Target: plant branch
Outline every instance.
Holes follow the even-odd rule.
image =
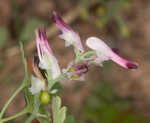
[[[18,113],[14,115],[0,120],[0,123],[3,123],[16,118],[29,112],[27,107],[26,109],[25,107],[25,109]]]
[[[0,113],[0,120],[2,118],[4,114],[6,109],[7,109],[8,106],[11,102],[16,96],[26,85],[24,84],[25,82],[22,83],[22,84],[13,94],[8,100],[7,102],[2,109]]]
[[[40,94],[41,93],[39,93],[35,95],[34,98],[34,102],[33,109],[32,113],[26,121],[25,123],[30,123],[37,115],[39,110],[40,102],[39,98]]]

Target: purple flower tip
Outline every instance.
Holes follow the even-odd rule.
[[[46,28],[44,27],[40,30],[39,28],[38,31],[38,35],[41,41],[42,39],[42,37],[44,41],[45,40],[47,39],[46,32]]]
[[[58,17],[57,13],[54,11],[53,10],[51,18],[54,23],[55,21],[55,24]]]
[[[37,30],[39,38],[41,39],[41,35],[42,37],[40,29]]]
[[[39,60],[38,56],[34,56],[33,58],[34,64],[35,65],[39,64]]]
[[[126,64],[127,68],[130,69],[137,69],[139,67],[137,65],[130,62]]]
[[[79,75],[84,73],[84,74],[88,72],[89,69],[88,69],[88,66],[86,64],[78,64],[73,66],[73,68],[75,71],[79,72]],[[80,71],[80,72],[79,71]]]
[[[112,51],[119,55],[119,49],[117,48],[112,48]]]
[[[40,61],[39,60],[38,56],[34,56],[33,59],[33,66],[32,64],[33,70],[34,72],[37,77],[40,77],[42,75],[39,73],[39,69],[38,66]]]
[[[42,32],[41,32],[44,40],[47,40],[46,32],[46,28],[44,26],[42,29]]]
[[[87,65],[86,64],[82,64],[84,65],[79,66],[79,70],[84,70],[83,73],[87,73],[88,71],[89,70]]]
[[[52,13],[52,17],[51,18],[53,22],[57,24],[57,25],[65,28],[69,30],[71,30],[71,28],[64,22],[59,13],[58,13],[54,11]]]
[[[58,21],[56,20],[62,21],[62,19],[58,13],[54,11],[52,13],[52,21],[56,23]]]

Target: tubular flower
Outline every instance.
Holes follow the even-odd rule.
[[[36,32],[36,42],[38,54],[39,60],[39,67],[42,69],[51,70],[53,79],[57,78],[60,74],[61,73],[60,70],[57,60],[53,54],[53,53],[48,42],[45,29],[43,28],[41,31],[39,28]]]
[[[72,45],[78,50],[82,52],[84,52],[84,50],[79,36],[78,33],[74,32],[71,27],[66,24],[59,15],[58,13],[54,12],[52,14],[52,18],[53,22],[55,22],[58,27],[62,32],[62,34],[58,36],[60,37],[60,38],[65,40],[65,46],[67,47],[71,45]]]
[[[69,64],[67,69],[63,69],[63,72],[66,73],[67,73],[69,79],[70,78],[72,80],[77,80],[84,81],[84,74],[88,72],[88,66],[85,64],[77,64],[73,65],[71,64],[73,63]]]
[[[91,37],[86,40],[86,45],[90,48],[96,51],[96,56],[94,56],[95,58],[93,59],[97,62],[95,63],[98,63],[102,65],[103,60],[104,61],[111,60],[123,67],[129,69],[137,69],[138,66],[130,61],[127,60],[119,56],[118,53],[117,53],[113,50],[106,44],[101,40],[99,38],[93,37]]]

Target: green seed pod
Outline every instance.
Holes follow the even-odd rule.
[[[40,95],[40,101],[44,104],[48,104],[49,103],[51,99],[49,93],[46,91],[42,91]]]

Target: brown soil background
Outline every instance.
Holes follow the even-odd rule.
[[[120,49],[121,55],[139,64],[139,69],[135,71],[126,70],[113,63],[112,69],[110,71],[106,71],[102,72],[105,68],[99,68],[92,66],[90,72],[86,75],[87,82],[83,83],[63,81],[64,89],[63,98],[66,103],[76,111],[73,112],[78,112],[83,104],[84,100],[90,95],[90,91],[94,88],[94,81],[96,80],[107,79],[112,80],[113,86],[116,91],[117,95],[124,99],[128,100],[133,106],[134,108],[138,108],[145,116],[150,116],[150,57],[150,0],[132,0],[132,9],[127,13],[122,15],[128,25],[130,32],[130,38],[122,38],[119,34],[117,30],[114,25],[109,24],[109,26],[104,29],[100,29],[95,26],[91,21],[84,21],[78,17],[75,19],[71,25],[80,35],[83,43],[84,43],[88,36],[97,36],[107,41],[107,33],[114,33],[114,45]],[[0,57],[4,64],[2,69],[0,69],[0,109],[12,94],[15,89],[19,86],[23,79],[23,64],[22,66],[20,55],[12,55],[14,50],[13,49],[18,45],[14,37],[10,37],[8,43],[0,51]],[[77,4],[78,6],[79,1],[75,1],[67,0],[63,1],[59,0],[17,0],[18,4],[22,7],[22,12],[21,17],[24,21],[31,16],[35,16],[43,20],[50,20],[50,12],[53,10],[59,11],[63,15],[67,13],[73,9]],[[73,60],[73,52],[71,48],[64,48],[64,42],[56,36],[52,36],[49,40],[56,56],[58,58],[61,68],[66,67],[69,61]],[[12,15],[14,14],[11,0],[0,0],[0,25],[3,26],[9,27],[12,20]],[[17,112],[24,107],[24,102],[22,94],[19,94],[12,103],[7,111],[6,116]],[[79,92],[74,93],[73,89],[77,84],[81,84],[82,88]],[[26,52],[26,56],[31,56],[35,54],[35,45],[32,50]],[[51,26],[51,21],[49,21],[49,22]]]

